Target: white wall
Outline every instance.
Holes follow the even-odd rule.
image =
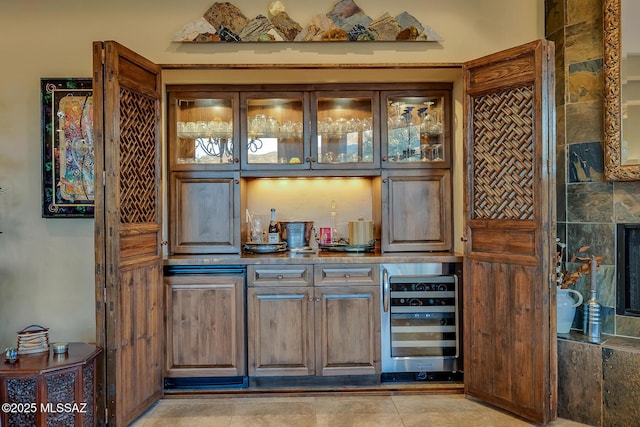
[[[0,70],[0,232],[0,318],[0,349],[17,343],[15,332],[28,325],[39,324],[49,327],[52,341],[91,341],[95,339],[93,255],[93,219],[41,219],[41,148],[39,79],[43,77],[90,77],[92,72],[91,42],[95,40],[115,40],[155,62],[163,64],[334,63],[458,63],[543,37],[545,3],[541,0],[439,0],[405,1],[359,0],[358,4],[374,19],[386,11],[394,15],[406,10],[437,31],[445,40],[441,43],[385,43],[225,44],[180,44],[170,42],[174,35],[184,24],[199,17],[214,2],[210,0],[177,1],[173,0],[28,0],[2,0],[0,4],[0,53],[3,65]],[[324,13],[332,7],[334,1],[307,2],[284,1],[288,14],[305,25],[315,13]],[[238,0],[232,2],[250,17],[266,12],[270,0]],[[456,199],[458,213],[462,208],[459,194]],[[456,115],[459,122],[461,106],[456,105]],[[246,79],[261,78],[254,74]]]

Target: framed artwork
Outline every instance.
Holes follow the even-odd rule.
[[[57,79],[41,78],[42,138],[42,217],[49,218],[63,217],[68,218],[79,217],[90,218],[94,216],[94,148],[92,80],[88,78],[61,78]]]

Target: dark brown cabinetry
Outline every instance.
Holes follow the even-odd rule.
[[[379,266],[366,264],[360,265],[339,265],[315,265],[314,270],[316,369],[316,375],[372,375],[380,373],[380,299]]]
[[[178,275],[165,277],[166,319],[166,364],[165,377],[225,377],[246,375],[245,316],[244,303],[245,289],[243,276],[233,275]]]
[[[170,251],[174,254],[225,253],[240,253],[240,177],[238,172],[211,172],[207,171],[185,172],[180,171],[170,173],[169,207],[170,213]]]
[[[372,214],[383,251],[447,251],[452,249],[451,186],[451,83],[430,84],[346,85],[329,84],[305,85],[169,86],[169,242],[169,254],[214,254],[241,253],[241,231],[247,229],[241,218],[249,196],[243,190],[242,180],[264,177],[335,176],[370,176],[372,188]]]
[[[380,372],[379,298],[378,267],[373,265],[292,265],[288,266],[250,266],[248,289],[248,334],[249,376],[305,376],[352,375],[375,374]]]
[[[465,347],[470,348],[470,369],[465,370],[465,392],[475,398],[500,406],[521,416],[543,424],[555,418],[555,349],[549,321],[555,319],[553,310],[549,310],[548,261],[554,227],[547,224],[553,216],[553,179],[553,144],[554,115],[553,96],[553,43],[541,40],[463,64],[464,88],[458,91],[460,101],[466,108],[458,127],[464,127],[470,158],[464,160],[465,213],[474,212],[474,223],[465,228],[465,281],[471,291],[464,293],[478,310],[465,318]],[[106,347],[109,361],[102,401],[106,399],[110,424],[128,424],[161,396],[160,353],[162,334],[146,333],[160,330],[162,300],[156,298],[162,287],[159,254],[132,257],[131,245],[121,246],[121,238],[152,233],[159,249],[162,218],[157,190],[160,186],[159,148],[158,109],[161,94],[160,67],[114,42],[95,42],[93,47],[96,154],[96,297],[98,341]],[[498,145],[502,152],[509,151],[501,138],[512,139],[503,118],[519,121],[523,115],[531,119],[531,130],[523,135],[534,149],[533,166],[521,175],[518,168],[506,175],[515,178],[530,177],[543,191],[534,191],[534,218],[524,225],[501,217],[484,218],[485,212],[502,211],[502,199],[491,199],[479,217],[474,207],[477,201],[474,174],[484,169],[474,169],[474,145]],[[495,251],[488,254],[475,246],[472,229],[513,228],[532,230],[536,235],[535,256]],[[533,304],[523,301],[516,310],[486,310],[493,304],[523,296],[528,294]],[[129,199],[119,195],[151,194],[138,221]],[[143,152],[153,158],[151,172],[144,175],[128,173],[139,164],[137,154]],[[363,74],[375,70],[380,64],[358,66],[327,64],[328,75],[333,68],[352,68]],[[142,308],[151,310],[141,322],[130,322],[129,315]],[[289,69],[290,65],[266,64],[255,71]],[[348,75],[337,78],[344,83],[340,89],[355,89]],[[501,358],[487,358],[496,343],[500,344]],[[514,278],[527,285],[531,292],[522,292],[522,286],[513,286]],[[509,157],[520,158],[523,151],[516,145]],[[405,67],[389,64],[381,66],[390,72]],[[421,84],[407,83],[408,89],[421,89]],[[516,333],[515,329],[539,332],[533,334]],[[524,114],[514,114],[509,101]],[[392,90],[379,84],[371,90]],[[142,128],[151,130],[142,136],[137,130]],[[505,192],[507,199],[513,192],[510,185]],[[129,375],[132,366],[136,367],[138,375]],[[304,73],[308,67],[300,66],[297,73]],[[490,282],[480,279],[493,273]],[[227,87],[221,84],[204,91]],[[380,177],[380,171],[370,171],[373,176]],[[287,175],[279,170],[270,175]],[[251,90],[265,90],[261,84]],[[169,133],[169,145],[176,138]],[[274,77],[267,71],[266,80]]]
[[[451,172],[447,169],[433,169],[429,170],[403,170],[383,171],[382,176],[382,251],[387,252],[435,251],[447,251],[452,249],[452,227]]]
[[[314,310],[312,281],[314,268],[310,265],[266,266],[257,265],[248,267],[247,313],[248,345],[248,368],[250,376],[303,376],[315,374],[315,363],[313,333]]]
[[[66,354],[54,354],[52,350],[42,353],[21,355],[17,363],[0,365],[0,400],[3,404],[0,414],[0,426],[55,426],[59,425],[90,426],[98,425],[96,409],[96,386],[99,381],[96,371],[96,359],[101,350],[92,345],[81,343],[70,343]]]

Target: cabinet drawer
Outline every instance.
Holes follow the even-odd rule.
[[[345,265],[337,264],[330,264],[328,265],[315,265],[315,286],[339,285],[343,284],[356,285],[379,285],[380,281],[379,276],[379,265],[361,264],[354,265],[352,264]]]
[[[312,282],[313,268],[309,265],[250,265],[248,268],[248,286],[310,286]]]

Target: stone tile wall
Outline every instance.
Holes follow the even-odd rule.
[[[557,173],[557,221],[558,237],[567,244],[568,254],[574,254],[581,246],[590,245],[591,254],[605,256],[598,274],[598,298],[603,307],[603,332],[613,334],[635,337],[640,337],[640,318],[615,315],[616,291],[616,260],[615,227],[616,223],[640,223],[640,182],[605,182],[603,176],[603,12],[602,0],[545,0],[546,22],[546,38],[556,43]],[[588,298],[589,277],[584,277],[575,287]],[[578,308],[574,328],[581,328],[582,311]]]
[[[640,419],[640,340],[624,337],[604,336],[601,344],[595,344],[585,341],[579,332],[574,332],[558,341],[558,416],[593,426],[637,426]]]

